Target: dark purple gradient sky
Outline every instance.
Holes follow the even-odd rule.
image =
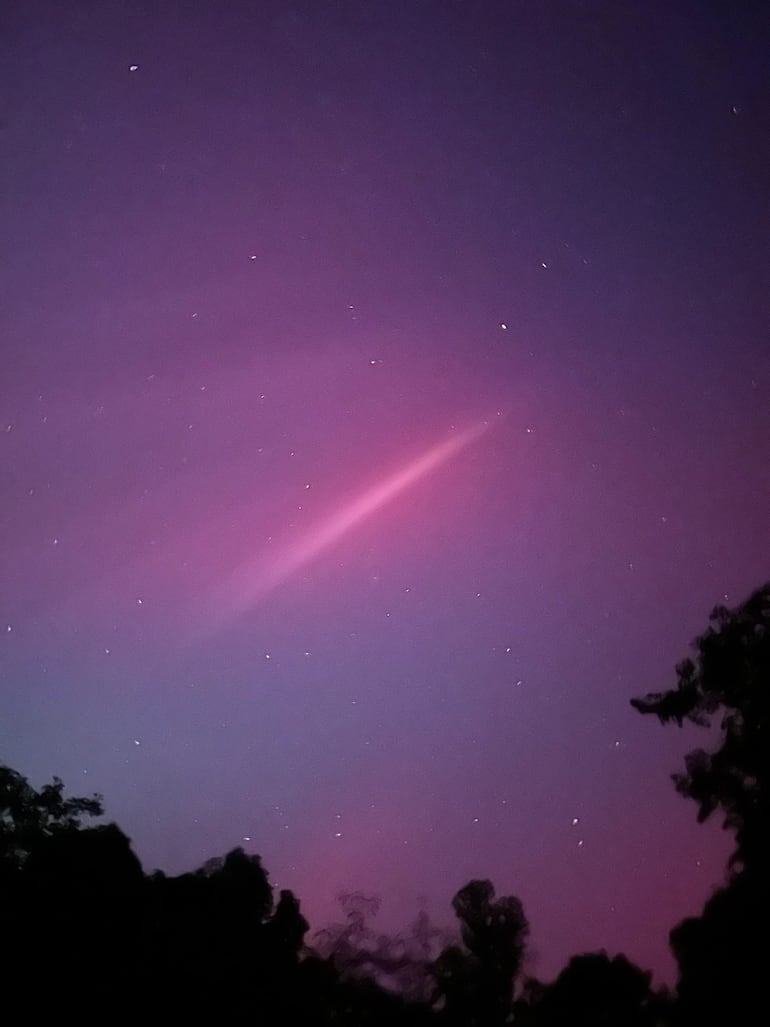
[[[263,856],[275,884],[296,888],[316,928],[332,917],[340,888],[382,894],[384,925],[404,924],[421,897],[437,920],[448,922],[451,894],[474,875],[521,896],[532,923],[532,973],[551,976],[573,952],[607,946],[671,978],[667,929],[699,906],[721,873],[729,840],[674,793],[668,776],[697,737],[635,715],[629,697],[674,683],[673,668],[717,601],[738,602],[768,575],[770,379],[767,338],[768,25],[760,3],[459,2],[43,3],[32,0],[2,9],[1,533],[0,756],[39,784],[56,772],[74,792],[100,791],[148,869],[187,870],[239,843]],[[302,563],[324,525],[425,453],[488,420],[488,429]]]

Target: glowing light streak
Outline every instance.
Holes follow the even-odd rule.
[[[483,422],[464,431],[455,433],[448,439],[434,445],[407,465],[353,499],[296,542],[274,557],[265,559],[264,555],[239,568],[218,591],[211,605],[212,615],[209,619],[209,630],[216,630],[235,617],[246,612],[282,583],[320,556],[357,526],[372,516],[412,486],[478,439],[489,428],[489,422]]]

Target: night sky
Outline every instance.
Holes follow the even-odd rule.
[[[295,888],[315,929],[335,918],[340,889],[381,895],[383,928],[404,926],[420,907],[449,925],[452,894],[474,876],[521,897],[532,926],[530,972],[549,978],[574,953],[606,946],[672,979],[667,930],[697,910],[721,875],[731,839],[674,792],[669,776],[700,735],[638,716],[627,700],[674,684],[674,669],[717,602],[737,603],[768,577],[770,379],[767,187],[770,129],[765,3],[416,0],[219,2],[18,2],[1,13],[0,301],[0,758],[40,785],[56,773],[75,794],[99,792],[146,866],[178,874],[237,845],[261,854],[276,886]]]

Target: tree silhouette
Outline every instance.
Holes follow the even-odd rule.
[[[611,958],[603,951],[573,957],[553,983],[533,991],[530,1015],[523,1018],[525,1023],[543,1027],[631,1027],[650,1027],[657,1022],[655,1017],[660,1004],[650,989],[651,975],[632,964],[622,954]]]
[[[770,1004],[766,981],[768,957],[770,950],[770,900],[766,878],[742,872],[734,875],[727,886],[716,891],[706,903],[701,916],[686,919],[671,931],[670,941],[678,966],[679,1023],[688,1027],[721,1027],[725,1024],[739,1024],[743,1027],[768,1023],[770,1019]]]
[[[699,748],[685,758],[685,772],[672,775],[678,791],[699,803],[698,821],[704,821],[718,808],[724,812],[724,826],[735,831],[738,846],[734,859],[744,865],[767,866],[770,855],[770,742],[770,582],[752,594],[743,604],[732,610],[720,605],[711,612],[711,627],[693,643],[697,659],[687,659],[677,666],[677,688],[631,700],[633,706],[642,713],[656,714],[663,724],[674,719],[680,726],[685,719],[699,725],[710,726],[715,715],[721,715],[721,746],[711,754]]]
[[[488,1027],[505,1022],[511,1011],[514,982],[521,968],[529,925],[520,900],[509,895],[496,900],[494,887],[489,880],[472,880],[454,896],[453,907],[461,925],[461,935],[466,951],[456,945],[446,948],[434,965],[437,988],[445,1003],[446,1018],[451,1022]]]
[[[98,817],[104,813],[101,796],[63,798],[63,781],[56,777],[39,791],[35,790],[21,774],[4,765],[0,765],[0,867],[5,871],[22,867],[32,851],[47,839],[59,832],[80,829],[82,817]]]
[[[309,928],[309,923],[300,912],[300,904],[292,892],[284,889],[280,893],[279,899],[272,917],[267,925],[268,938],[274,951],[291,963],[295,963],[298,959],[304,943],[304,938]]]
[[[394,991],[410,1002],[429,1002],[435,991],[435,979],[432,970],[434,961],[451,936],[449,932],[434,926],[425,910],[421,910],[405,931],[390,935],[376,930],[371,923],[379,911],[380,899],[357,892],[339,894],[338,900],[345,916],[345,922],[331,925],[314,934],[313,949],[316,954],[330,960],[345,979],[360,980],[368,976],[390,991]]]
[[[694,642],[696,660],[687,659],[677,667],[678,686],[671,690],[631,701],[641,713],[653,713],[664,723],[674,719],[680,726],[685,719],[709,727],[715,715],[720,715],[721,745],[712,753],[699,749],[686,755],[684,772],[672,776],[679,792],[698,801],[700,822],[721,808],[725,827],[734,831],[738,847],[731,860],[729,882],[708,900],[700,917],[687,919],[671,931],[670,942],[679,967],[677,1021],[688,1027],[715,1027],[730,1023],[749,1025],[770,1022],[770,997],[765,980],[770,929],[770,621],[770,584],[766,584],[733,610],[718,605],[711,614],[709,629]]]
[[[204,864],[199,870],[170,878],[161,872],[145,875],[126,835],[114,824],[84,828],[82,818],[103,813],[100,798],[65,798],[59,778],[38,792],[18,773],[6,767],[0,768],[0,904],[4,925],[0,937],[0,970],[9,996],[13,993],[30,1019],[84,1019],[84,1003],[101,1019],[120,1022],[257,1022],[265,1026],[312,1022],[320,1027],[383,1027],[397,1023],[422,1027],[431,1020],[430,1007],[385,990],[372,977],[345,978],[331,961],[316,957],[303,947],[308,925],[292,892],[283,889],[274,908],[272,887],[259,857],[237,848]],[[407,963],[409,956],[377,939],[373,948],[394,966]],[[348,941],[365,932],[361,916],[353,916]]]
[[[690,752],[674,781],[679,792],[697,802],[700,821],[720,809],[737,842],[726,885],[708,899],[701,916],[684,920],[669,935],[679,969],[676,1001],[650,990],[650,976],[622,957],[601,953],[574,957],[551,985],[529,980],[516,990],[530,927],[518,897],[496,897],[492,882],[472,879],[451,902],[460,926],[461,942],[450,945],[422,912],[408,931],[390,938],[370,927],[380,902],[355,892],[341,897],[346,922],[319,934],[315,952],[304,945],[308,926],[295,895],[284,889],[275,905],[272,886],[259,857],[237,848],[190,873],[145,875],[128,839],[115,824],[84,828],[84,819],[103,814],[100,796],[66,798],[59,778],[37,791],[17,772],[0,765],[0,905],[4,918],[0,941],[0,964],[7,987],[25,998],[27,1018],[81,1018],[84,988],[101,1019],[143,1021],[304,1023],[327,1027],[390,1027],[396,1025],[462,1027],[620,1027],[752,1027],[770,1021],[770,992],[764,981],[770,938],[769,842],[770,760],[770,583],[733,610],[716,607],[708,630],[695,641],[695,657],[678,665],[676,688],[631,701],[636,709],[659,718],[720,728],[716,750]]]

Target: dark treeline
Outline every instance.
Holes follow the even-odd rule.
[[[117,825],[85,826],[85,818],[102,815],[101,798],[66,798],[60,779],[37,791],[13,769],[0,766],[0,909],[2,913],[2,981],[7,1022],[65,1021],[343,1025],[435,1025],[439,1027],[493,1027],[510,1023],[527,1027],[736,1027],[770,1022],[770,990],[764,977],[768,963],[770,844],[768,793],[770,753],[770,583],[736,609],[715,608],[708,630],[694,642],[694,657],[678,665],[676,688],[632,701],[638,711],[681,724],[686,720],[719,728],[718,747],[690,753],[673,782],[682,794],[697,801],[700,821],[719,811],[737,843],[722,885],[707,901],[701,915],[674,926],[669,938],[679,969],[675,991],[653,991],[650,975],[620,955],[576,954],[553,982],[545,983],[522,975],[529,925],[520,901],[514,896],[497,897],[490,881],[472,880],[452,899],[460,938],[449,939],[420,913],[409,931],[396,938],[380,936],[368,926],[377,901],[355,894],[342,897],[345,922],[313,936],[291,891],[275,896],[259,858],[237,849],[181,877],[145,873]]]

